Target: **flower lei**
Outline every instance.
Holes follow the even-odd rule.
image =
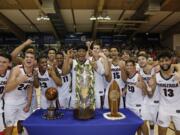
[[[95,109],[95,95],[94,86],[95,80],[94,75],[93,68],[90,63],[86,64],[82,64],[78,63],[75,68],[76,70],[76,97],[77,101],[76,105],[78,105],[75,107],[79,108],[84,109],[87,107],[90,107],[91,109]],[[80,85],[82,84],[80,83],[82,80],[83,75],[82,77],[82,75],[84,71],[87,73],[88,79],[88,84],[87,82],[88,86],[87,85],[88,92],[88,96],[86,97],[86,101],[83,101],[82,98],[82,87]]]

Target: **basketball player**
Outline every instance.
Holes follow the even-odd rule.
[[[91,58],[89,59],[93,61],[94,61],[94,60],[103,65],[104,72],[103,74],[99,74],[99,73],[95,71],[95,91],[98,92],[94,95],[96,95],[96,102],[97,108],[103,108],[104,98],[104,77],[108,83],[109,81],[110,83],[112,76],[111,78],[110,68],[109,64],[108,59],[104,54],[104,53],[99,52],[101,51],[101,47],[99,42],[95,41],[93,44],[92,54],[93,54]]]
[[[45,95],[45,91],[46,93],[47,88],[53,87],[57,88],[57,87],[62,85],[61,78],[57,75],[60,75],[56,73],[55,68],[48,67],[47,60],[46,56],[41,55],[38,59],[38,78],[40,86],[41,91],[40,102],[40,107],[43,109],[47,109],[49,107],[50,103],[46,98]]]
[[[50,48],[48,51],[48,66],[52,66],[51,67],[55,66],[56,62],[56,58],[55,60],[56,56],[56,50],[54,48]]]
[[[130,51],[128,50],[123,50],[122,52],[122,56],[121,57],[123,62],[124,60],[124,65],[126,61],[129,60],[130,56]]]
[[[70,107],[70,102],[71,86],[71,73],[68,74],[63,76],[64,75],[61,75],[62,82],[62,86],[60,87],[58,87],[58,94],[60,105],[61,108],[65,109]],[[57,68],[60,74],[62,74],[62,68],[64,59],[64,57],[63,53],[59,52],[57,52],[56,56]]]
[[[34,42],[30,39],[27,39],[27,40],[13,50],[11,54],[12,58],[12,62],[13,66],[20,65],[23,63],[23,56],[18,56],[22,53],[24,54],[26,51],[35,53],[35,48],[32,46],[30,45]],[[37,100],[36,91],[34,87],[33,88],[32,101],[31,106],[32,110],[36,110],[37,108]],[[36,63],[35,66],[37,66]]]
[[[126,69],[128,76],[126,83],[126,107],[132,111],[137,115],[143,119],[142,115],[142,111],[144,103],[144,98],[147,93],[146,85],[143,80],[139,73],[136,71],[136,67],[135,64],[136,64],[134,60],[129,59],[129,60],[126,61]],[[143,135],[149,135],[148,130],[148,128],[145,120],[143,124],[138,130],[138,135],[141,135],[141,131],[142,131]]]
[[[109,48],[107,47],[103,47],[102,50],[104,54],[108,59],[110,55],[110,53]]]
[[[10,135],[12,134],[13,126],[17,121],[26,119],[30,114],[31,113],[30,109],[31,103],[32,94],[33,80],[33,72],[35,60],[35,54],[31,52],[26,52],[25,55],[24,62],[23,60],[23,65],[18,65],[12,69],[12,71],[6,85],[5,90],[5,94],[4,98],[5,102],[5,110],[4,108],[5,114],[5,120],[7,128],[6,127],[5,133],[6,135]]]
[[[72,86],[71,103],[71,107],[75,108],[76,99],[76,95],[75,91],[76,87],[76,67],[78,63],[82,65],[85,64],[91,64],[93,68],[93,71],[95,71],[100,74],[104,74],[104,69],[102,63],[97,61],[91,61],[86,57],[87,51],[88,50],[87,46],[83,45],[79,45],[77,48],[77,59],[75,60],[73,60],[69,57],[71,57],[69,50],[65,58],[62,69],[62,75],[66,75],[71,72],[72,72]],[[96,105],[96,107],[100,108],[100,99]],[[95,93],[99,92],[100,91],[95,91]]]
[[[114,79],[117,83],[121,91],[120,92],[122,96],[122,90],[125,86],[124,82],[126,81],[127,77],[125,70],[125,66],[124,63],[122,63],[119,59],[119,53],[118,48],[114,46],[113,48],[113,45],[110,49],[111,65],[110,63],[111,68],[109,69],[111,69],[112,79],[110,83],[108,84],[105,95],[105,108],[109,108],[108,101],[108,96],[109,88],[111,84],[111,83]],[[120,104],[120,108],[123,108],[124,106],[123,100],[121,96]]]
[[[11,60],[11,56],[7,54],[3,53],[0,53],[0,135],[3,135],[3,131],[5,128],[4,109],[3,111],[4,107],[4,98],[3,100],[4,89],[7,82],[7,80],[9,76],[10,70],[8,70],[8,68],[10,64]]]
[[[150,95],[153,93],[149,93],[149,95],[146,95],[144,99],[144,107],[146,108],[142,109],[145,111],[143,111],[143,115],[144,119],[149,121],[150,127],[150,135],[154,135],[154,124],[158,123],[157,122],[157,118],[159,105],[159,93],[157,89],[156,88],[153,95]],[[138,63],[140,67],[139,69],[139,73],[142,77],[147,86],[147,88],[149,88],[149,84],[148,86],[149,81],[152,77],[153,76],[155,75],[155,70],[152,65],[149,65],[147,59],[148,58],[147,54],[142,53],[138,55]]]
[[[170,52],[166,51],[163,52],[161,52],[158,57],[160,68],[160,72],[159,72],[151,79],[150,84],[150,85],[153,91],[154,90],[156,86],[157,87],[160,94],[159,107],[158,123],[159,127],[158,126],[159,134],[160,135],[166,135],[167,131],[168,126],[169,128],[170,122],[173,122],[175,126],[175,129],[176,135],[180,135],[180,105],[179,107],[180,101],[180,81],[176,79],[176,71],[174,67],[173,65],[172,67],[172,55]]]

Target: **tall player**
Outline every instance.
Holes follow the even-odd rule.
[[[3,53],[0,53],[0,135],[4,134],[3,133],[4,128],[5,130],[5,126],[4,111],[4,101],[3,97],[5,85],[7,84],[7,80],[9,76],[10,70],[8,70],[8,68],[10,64],[11,60],[11,56],[7,54]]]
[[[33,78],[33,72],[35,60],[35,54],[31,52],[26,52],[25,55],[24,62],[23,60],[23,65],[18,65],[12,69],[12,71],[6,85],[5,90],[5,94],[4,98],[5,102],[5,118],[7,129],[6,127],[5,134],[7,135],[11,135],[12,133],[13,127],[14,125],[17,121],[26,119],[30,114],[31,113],[30,109],[32,96]]]
[[[158,123],[159,127],[159,135],[166,135],[167,131],[168,126],[169,128],[170,122],[173,122],[175,126],[176,134],[176,135],[180,135],[180,105],[179,107],[180,101],[180,82],[176,77],[176,71],[174,67],[173,65],[172,67],[172,55],[170,52],[166,51],[163,52],[161,52],[158,57],[160,68],[160,72],[159,72],[151,79],[150,84],[150,85],[153,91],[154,90],[156,86],[157,87],[160,94],[159,107]]]
[[[146,85],[143,80],[139,73],[136,70],[135,61],[130,59],[126,61],[126,68],[128,76],[126,83],[126,107],[132,111],[136,114],[143,119],[142,113],[143,109],[144,102],[144,98],[147,93]],[[148,128],[145,120],[143,124],[138,130],[138,135],[141,135],[141,130],[143,134],[144,135],[149,135],[148,130]]]
[[[104,77],[108,83],[109,82],[111,81],[110,67],[109,65],[108,58],[103,54],[105,53],[101,53],[101,49],[100,42],[97,42],[97,41],[93,43],[93,47],[92,52],[93,56],[89,59],[103,65],[102,69],[104,69],[104,73],[103,74],[99,74],[99,73],[95,71],[94,76],[95,74],[95,82],[96,98],[97,108],[103,108],[104,101],[103,97],[104,99]]]

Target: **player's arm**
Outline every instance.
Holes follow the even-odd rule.
[[[93,50],[91,50],[91,46],[93,42],[94,41],[88,41],[87,40],[86,45],[88,49],[86,56],[87,60],[90,56],[89,53],[91,53],[89,52]]]
[[[107,82],[110,82],[112,79],[111,68],[111,64],[108,60],[109,71],[108,75],[105,75],[105,78]]]
[[[27,88],[27,103],[25,107],[23,109],[24,112],[29,112],[31,104],[32,98],[33,88],[33,84]]]
[[[70,73],[70,72],[72,68],[72,61],[73,63],[71,56],[71,52],[69,52],[73,50],[68,50],[67,54],[65,56],[62,68],[62,75],[66,75],[66,74]]]
[[[30,45],[31,43],[32,45],[32,40],[31,39],[27,39],[26,41],[14,49],[12,53],[11,52],[12,61],[15,61],[18,55],[25,47]]]
[[[109,63],[108,58],[103,54],[105,53],[99,53],[99,55],[102,59],[101,58],[102,62],[102,63],[104,67],[105,72],[104,75],[107,82],[110,82],[112,78],[110,67],[110,61]]]
[[[155,75],[153,75],[150,80],[149,80],[147,85],[148,85],[147,91],[150,98],[151,97],[152,97],[156,88],[157,85],[156,80],[156,79]]]
[[[138,82],[137,80],[136,86],[143,90],[144,95],[147,95],[147,87],[142,77],[139,75],[138,78]]]
[[[39,88],[40,83],[39,82],[38,73],[35,69],[33,73],[34,77],[33,75],[34,79],[34,80],[33,84],[35,88]]]
[[[119,65],[121,72],[121,76],[123,81],[126,82],[127,78],[127,72],[126,74],[125,64],[123,62],[119,61],[118,65]]]
[[[126,95],[127,91],[127,83],[123,89],[122,93],[122,97]]]
[[[11,71],[10,75],[7,81],[7,83],[5,87],[5,92],[9,92],[15,89],[18,85],[22,83],[29,78],[28,77],[27,75],[20,75],[20,72],[19,67],[15,66],[17,67],[14,67]]]
[[[50,76],[53,80],[57,86],[62,86],[62,83],[61,76],[57,70],[57,68],[51,67],[49,69],[48,67],[48,72]]]
[[[174,73],[173,73],[177,81],[180,82],[180,64],[173,64],[174,68],[176,72]]]

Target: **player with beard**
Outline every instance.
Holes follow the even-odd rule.
[[[159,104],[159,94],[157,90],[158,89],[156,89],[152,97],[151,93],[150,92],[148,96],[147,94],[144,99],[144,103],[143,114],[144,119],[149,121],[150,127],[150,135],[153,135],[154,133],[154,124],[155,124],[158,122],[156,121],[157,119]],[[149,65],[147,61],[147,57],[149,57],[145,54],[141,53],[142,54],[139,54],[137,58],[138,58],[138,63],[140,67],[139,70],[139,72],[147,86],[148,90],[149,88],[149,84],[148,86],[149,81],[155,73],[155,71],[153,67],[154,66]],[[150,98],[149,96],[150,94]]]
[[[5,86],[7,83],[7,79],[9,78],[10,70],[8,70],[8,68],[10,65],[11,60],[11,56],[5,53],[0,53],[0,135],[3,135],[3,130],[5,129],[5,125],[4,110],[4,102],[5,104],[3,96],[5,91],[4,90]]]
[[[159,72],[150,80],[149,84],[151,87],[153,92],[157,86],[157,88],[160,94],[159,106],[158,125],[159,135],[166,135],[167,131],[168,126],[169,128],[170,122],[173,122],[175,126],[175,129],[176,135],[180,135],[180,105],[179,107],[180,101],[180,81],[175,78],[177,77],[175,77],[177,73],[175,75],[176,70],[175,69],[173,65],[172,67],[172,54],[168,51],[163,51],[165,52],[161,52],[158,57],[160,68],[160,72]]]

